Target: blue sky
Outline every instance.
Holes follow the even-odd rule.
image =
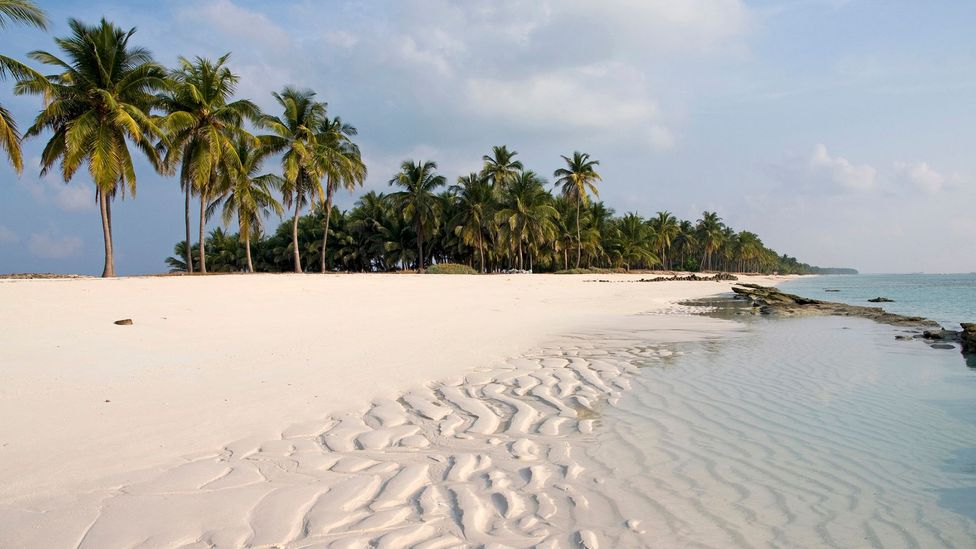
[[[528,168],[549,175],[558,165],[560,155],[583,149],[602,162],[602,198],[620,213],[636,211],[647,217],[664,208],[690,220],[713,208],[733,227],[757,231],[768,246],[817,265],[852,266],[868,272],[976,272],[976,41],[970,23],[976,20],[976,2],[829,0],[742,1],[736,0],[552,0],[392,0],[387,2],[210,0],[150,2],[44,1],[53,24],[48,32],[7,27],[0,51],[23,60],[30,49],[54,50],[53,36],[64,35],[68,16],[92,22],[103,16],[124,27],[138,27],[134,42],[150,48],[160,62],[171,66],[179,55],[213,57],[232,51],[231,66],[242,78],[238,93],[273,111],[270,93],[288,84],[316,89],[334,113],[357,126],[370,174],[366,189],[382,190],[402,159],[435,159],[449,180],[475,169],[493,144],[515,148]],[[6,163],[0,163],[0,272],[46,271],[97,274],[101,267],[101,233],[90,181],[80,172],[68,186],[55,177],[40,178],[36,166],[43,139],[25,143],[26,172],[18,178]],[[182,202],[175,179],[161,177],[142,164],[136,194],[113,209],[119,274],[165,272],[164,260],[182,234]],[[10,80],[0,85],[0,99],[26,128],[39,107],[39,98],[12,96]],[[350,206],[356,196],[343,193],[339,205]]]

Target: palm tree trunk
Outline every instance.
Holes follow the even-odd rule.
[[[580,212],[581,200],[578,196],[577,200],[576,223],[577,236],[578,252],[576,263],[576,268],[580,268],[581,256],[581,243],[580,220]]]
[[[479,252],[480,264],[479,262],[480,269],[483,274],[486,273],[483,246],[483,236],[481,231],[479,228]]]
[[[199,263],[199,267],[200,273],[207,274],[205,243],[205,236],[206,220],[205,218],[206,202],[207,197],[205,192],[201,191],[200,196],[199,230],[199,254],[200,258]]]
[[[295,197],[295,211],[293,219],[292,235],[293,245],[294,271],[296,273],[302,273],[301,259],[300,257],[298,237],[298,224],[301,200],[301,196],[299,195]]]
[[[524,270],[523,251],[522,241],[520,237],[518,244],[518,270]]]
[[[245,232],[245,248],[246,252],[247,268],[249,273],[254,273],[254,268],[252,260],[250,240],[250,232],[249,230]]]
[[[565,246],[563,249],[564,261],[564,269],[568,271],[568,250]]]
[[[111,228],[109,199],[103,191],[99,189],[96,192],[98,196],[103,233],[105,257],[102,277],[116,277],[114,267],[114,258]]]
[[[417,234],[418,256],[418,271],[422,273],[424,270],[423,235],[422,237],[422,224],[420,221],[419,212],[417,215],[417,222],[416,226]]]
[[[333,197],[334,192],[331,181],[327,180],[327,196],[323,236],[321,251],[321,272],[326,274],[326,255],[327,243],[329,231]]]
[[[185,234],[186,244],[185,257],[187,268],[187,273],[191,274],[194,272],[192,251],[191,230],[191,221],[190,217],[191,203],[191,196],[189,183],[187,183],[185,191]]]

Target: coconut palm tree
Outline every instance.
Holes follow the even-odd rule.
[[[22,23],[46,30],[47,20],[45,13],[33,2],[29,0],[0,0],[0,30],[10,23]],[[6,151],[10,163],[18,174],[22,173],[23,163],[20,142],[21,138],[15,121],[11,113],[0,104],[0,149]],[[43,77],[22,63],[4,55],[0,54],[0,81],[4,80],[8,74],[20,80],[31,79],[43,82]]]
[[[42,81],[35,79],[23,80],[17,84],[16,93],[45,94],[45,106],[25,135],[31,138],[49,129],[53,134],[45,146],[41,160],[42,176],[58,161],[64,181],[68,183],[83,164],[87,164],[98,198],[104,239],[105,257],[102,277],[115,276],[110,203],[117,194],[136,193],[136,173],[129,147],[130,143],[142,151],[154,167],[161,169],[160,159],[152,140],[162,137],[162,131],[148,111],[156,102],[155,92],[164,87],[165,69],[154,63],[149,50],[129,45],[135,29],[125,31],[103,19],[98,25],[89,26],[76,19],[69,19],[70,36],[54,40],[65,56],[64,60],[48,52],[36,51],[29,54],[32,59],[56,68],[59,72]]]
[[[663,269],[669,269],[669,259],[670,249],[680,230],[677,219],[668,211],[661,211],[653,218],[648,222],[653,234],[654,244],[659,253],[659,257]]]
[[[479,268],[482,273],[486,272],[484,236],[488,228],[488,223],[492,216],[493,203],[491,186],[485,178],[475,172],[465,176],[459,177],[456,185],[452,186],[452,191],[456,194],[457,214],[452,223],[455,235],[459,236],[466,246],[477,246],[479,257]]]
[[[703,253],[699,270],[711,269],[712,267],[712,257],[714,252],[719,249],[723,236],[723,232],[724,226],[720,217],[714,212],[704,211],[701,219],[698,220],[696,229],[698,233],[699,241],[703,247]]]
[[[517,151],[509,151],[505,145],[492,147],[492,154],[483,156],[484,165],[481,174],[493,187],[497,196],[505,189],[506,185],[516,177],[523,169],[522,162],[513,159],[518,155]]]
[[[575,151],[572,158],[561,156],[567,167],[556,169],[553,175],[556,179],[555,183],[557,187],[561,187],[562,193],[576,203],[577,231],[577,253],[576,267],[579,268],[582,255],[582,243],[580,232],[579,216],[581,207],[589,203],[589,193],[600,196],[594,182],[603,180],[594,167],[599,165],[599,161],[590,159],[590,154]]]
[[[616,243],[616,253],[628,271],[634,264],[642,264],[651,265],[659,261],[650,248],[651,239],[648,234],[649,228],[641,217],[635,213],[629,213],[617,221],[615,229]]]
[[[261,119],[261,125],[273,133],[263,138],[273,152],[282,153],[282,165],[285,183],[282,189],[285,205],[295,208],[292,223],[292,241],[294,268],[295,273],[302,273],[301,260],[298,239],[298,224],[301,210],[310,200],[323,195],[320,171],[317,156],[317,134],[327,118],[326,104],[315,100],[315,91],[286,87],[279,93],[272,94],[284,111],[281,117],[266,115]]]
[[[199,57],[191,61],[182,57],[178,59],[179,67],[171,72],[166,92],[160,96],[160,105],[167,114],[163,125],[171,142],[166,157],[166,165],[172,170],[180,164],[180,184],[185,195],[184,212],[186,239],[190,240],[190,196],[194,191],[199,197],[199,211],[200,272],[207,273],[205,232],[206,228],[205,211],[215,193],[219,171],[240,170],[240,160],[236,154],[234,139],[247,133],[241,127],[244,120],[256,120],[260,114],[257,106],[248,100],[231,101],[239,79],[227,66],[229,52],[214,61]],[[186,264],[192,268],[193,263],[187,259]]]
[[[388,195],[397,209],[401,211],[405,220],[413,222],[416,233],[417,255],[418,270],[424,272],[425,256],[423,246],[426,230],[432,230],[431,222],[437,218],[440,207],[440,199],[433,193],[437,188],[446,185],[446,179],[442,176],[436,174],[437,165],[435,161],[416,162],[408,159],[401,164],[401,171],[390,180],[389,185],[403,188],[405,190]]]
[[[321,272],[326,273],[326,254],[333,200],[337,185],[351,191],[364,183],[367,173],[367,169],[362,159],[359,147],[350,140],[359,133],[354,126],[345,123],[338,117],[331,119],[327,118],[323,121],[316,136],[317,145],[316,156],[319,171],[323,174],[326,180],[326,198],[324,206],[323,236],[321,248]]]
[[[545,191],[542,179],[532,171],[524,171],[509,183],[499,208],[495,215],[496,222],[500,224],[502,236],[509,244],[509,249],[515,253],[518,269],[525,269],[525,248],[529,248],[529,268],[532,269],[532,250],[541,243],[552,241],[558,232],[555,222],[560,215],[551,202],[551,196]]]
[[[234,153],[239,162],[238,169],[222,169],[217,184],[216,193],[218,197],[208,208],[208,214],[213,213],[222,203],[221,216],[223,225],[228,227],[236,215],[238,223],[239,235],[243,238],[248,272],[255,272],[251,251],[251,236],[260,231],[263,218],[273,212],[280,217],[284,212],[280,203],[275,199],[274,192],[279,191],[283,183],[282,177],[272,174],[258,175],[264,160],[269,154],[269,150],[257,144],[255,140],[247,136],[241,135],[233,139]]]

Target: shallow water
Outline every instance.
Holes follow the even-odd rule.
[[[685,354],[644,366],[616,407],[607,408],[587,454],[610,471],[607,482],[628,494],[624,500],[632,516],[640,516],[650,541],[662,546],[741,547],[976,547],[976,374],[965,367],[957,352],[932,350],[919,342],[895,342],[892,328],[864,320],[820,317],[749,322],[749,334],[721,341],[678,346]]]
[[[900,314],[922,316],[936,321],[950,329],[959,329],[959,322],[976,322],[976,273],[962,274],[908,274],[886,275],[832,275],[797,278],[778,285],[782,290],[808,297],[857,305],[881,306],[887,311]],[[895,300],[890,303],[872,304],[866,300],[882,296]]]

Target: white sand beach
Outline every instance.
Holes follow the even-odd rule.
[[[573,484],[585,468],[558,436],[566,429],[588,430],[586,411],[598,400],[612,399],[627,386],[625,363],[592,357],[569,335],[625,326],[654,331],[656,341],[683,341],[736,328],[734,323],[699,317],[642,314],[667,311],[676,301],[727,292],[728,282],[633,283],[640,275],[435,276],[431,275],[257,275],[0,281],[0,547],[93,547],[358,546],[379,539],[382,546],[450,546],[456,542],[489,543],[523,539],[544,540],[557,531],[585,542],[591,532],[573,530],[582,512],[597,520],[606,511],[588,503]],[[547,486],[566,496],[577,520],[540,520],[561,503],[545,496]],[[741,277],[744,282],[775,283],[776,277]],[[466,485],[479,470],[489,480]],[[443,508],[454,507],[454,521],[446,520]],[[131,318],[132,326],[115,326],[113,321]]]

